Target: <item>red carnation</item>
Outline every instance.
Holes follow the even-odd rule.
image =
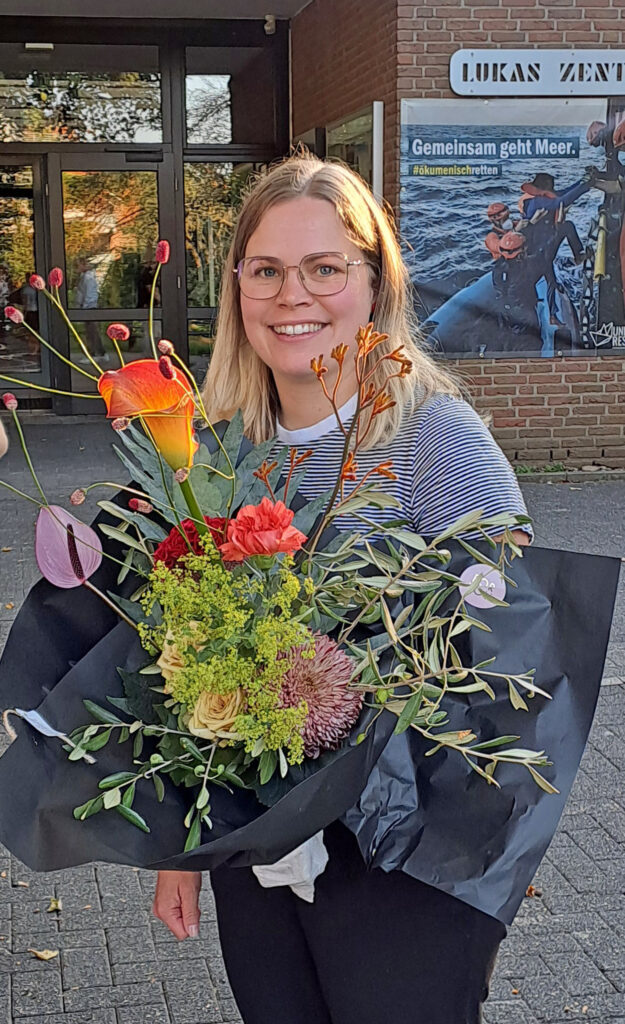
[[[165,264],[169,261],[170,255],[170,243],[166,240],[161,240],[157,243],[155,256],[156,262],[160,264]]]
[[[181,557],[189,554],[189,543],[196,554],[201,554],[203,550],[200,544],[200,540],[196,525],[191,519],[184,519],[181,524],[188,542],[185,541],[178,528],[174,527],[166,538],[159,544],[154,552],[154,561],[163,563],[167,568],[173,568]],[[226,523],[226,519],[219,517],[205,517],[204,518],[215,544],[219,546],[223,542]]]
[[[52,269],[49,273],[48,278],[48,283],[50,287],[60,287],[63,283],[63,271],[57,267]]]
[[[112,340],[123,342],[127,341],[130,337],[130,330],[127,325],[120,323],[113,323],[108,326],[106,332],[107,336]]]
[[[273,503],[265,496],[258,506],[249,505],[242,507],[235,518],[229,522],[227,532],[227,542],[219,546],[224,560],[238,562],[255,555],[264,556],[274,555],[280,552],[291,553],[299,549],[308,538],[291,524],[295,513],[280,501]]]

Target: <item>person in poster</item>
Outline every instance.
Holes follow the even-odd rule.
[[[596,348],[625,348],[625,315],[622,268],[625,264],[621,149],[625,149],[624,101],[586,99],[566,100],[404,100],[402,106],[401,227],[425,341],[435,350],[451,356],[569,355]]]

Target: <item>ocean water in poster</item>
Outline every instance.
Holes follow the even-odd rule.
[[[625,142],[623,100],[457,100],[403,100],[402,105],[400,223],[405,258],[414,287],[416,307],[427,343],[437,352],[452,356],[547,356],[625,350],[623,209],[625,165],[620,149]]]

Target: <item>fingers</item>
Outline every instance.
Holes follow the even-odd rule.
[[[201,873],[185,873],[187,877],[184,884],[181,888],[182,916],[182,921],[187,934],[190,938],[197,938],[199,934],[200,911],[199,906],[199,894],[201,886]]]
[[[153,908],[154,915],[166,925],[178,940],[198,936],[200,914],[198,902],[202,881],[201,872],[160,871],[158,875]]]

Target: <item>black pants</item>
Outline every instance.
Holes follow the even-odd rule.
[[[353,836],[337,822],[324,831],[330,859],[325,871],[317,880],[314,904],[306,903],[286,888],[263,889],[249,868],[219,868],[211,873],[221,941],[228,976],[245,1024],[479,1024],[497,949],[506,931],[503,924],[448,895],[398,872],[366,869]]]

